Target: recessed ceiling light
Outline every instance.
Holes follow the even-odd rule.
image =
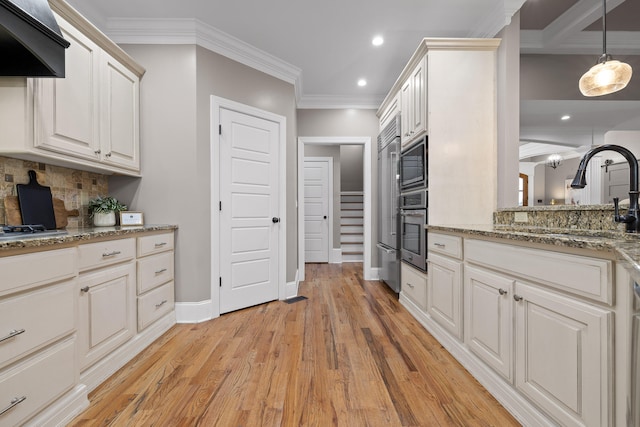
[[[367,85],[367,81],[364,79],[359,79],[357,83],[359,85],[357,86],[363,87]]]
[[[384,42],[384,40],[382,36],[375,36],[372,40],[372,44],[375,46],[379,46],[383,44]]]
[[[561,118],[562,121],[566,121],[572,118],[571,117],[570,115],[563,115]]]

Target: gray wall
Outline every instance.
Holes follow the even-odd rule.
[[[370,137],[372,144],[370,164],[372,173],[372,204],[373,208],[372,217],[372,239],[371,252],[372,256],[371,267],[377,267],[378,263],[376,247],[377,239],[377,145],[377,136],[379,128],[379,121],[374,110],[338,109],[302,109],[297,111],[298,137],[340,137],[345,136]]]
[[[110,192],[130,205],[132,209],[144,211],[146,223],[167,223],[178,224],[176,255],[176,302],[195,302],[209,299],[211,279],[210,204],[210,96],[215,95],[285,116],[287,121],[286,163],[287,173],[287,217],[286,232],[287,282],[294,281],[297,265],[297,211],[295,205],[297,191],[296,180],[296,123],[294,86],[200,47],[192,45],[122,45],[124,49],[148,70],[141,82],[141,143],[142,179],[115,177],[110,180]]]
[[[355,191],[362,192],[364,188],[363,183],[363,145],[340,145],[340,151],[341,163],[340,165],[341,191]],[[374,151],[376,144],[375,139],[372,143],[372,151]]]
[[[580,158],[564,159],[562,164],[555,169],[545,166],[544,165],[545,185],[545,204],[550,204],[552,198],[556,200],[556,204],[565,204],[565,183],[566,179],[573,179],[577,170]]]

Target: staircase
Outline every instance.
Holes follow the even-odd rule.
[[[342,262],[363,262],[364,225],[363,208],[363,192],[341,192],[341,228],[340,237],[342,258]]]

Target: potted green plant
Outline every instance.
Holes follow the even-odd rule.
[[[100,196],[89,200],[88,208],[90,216],[93,220],[94,226],[114,226],[116,223],[116,213],[127,210],[127,206],[122,204],[116,199],[110,196]]]

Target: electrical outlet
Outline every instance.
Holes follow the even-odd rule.
[[[526,212],[515,212],[514,215],[514,221],[517,222],[524,222],[524,223],[528,222],[528,213]]]

